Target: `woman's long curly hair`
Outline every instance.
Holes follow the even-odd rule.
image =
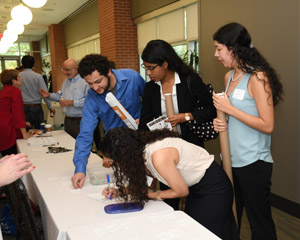
[[[259,80],[264,81],[264,86],[268,83],[263,79],[259,78],[257,73],[262,71],[268,79],[272,92],[273,105],[275,106],[282,100],[283,100],[282,96],[283,92],[282,85],[276,72],[270,65],[263,56],[259,53],[257,49],[251,45],[251,37],[248,32],[246,28],[241,25],[237,23],[231,23],[221,27],[213,36],[213,39],[219,43],[225,45],[229,51],[232,50],[232,57],[236,60],[238,68],[242,69],[245,73],[255,74]]]
[[[128,201],[128,192],[130,195],[130,199],[144,202],[148,200],[147,196],[148,188],[146,176],[144,153],[145,145],[169,137],[177,137],[177,134],[168,130],[144,131],[137,131],[123,127],[119,127],[111,130],[104,137],[100,144],[100,148],[103,155],[104,156],[113,160],[112,166],[116,180],[116,185],[120,193],[120,197],[126,201]]]

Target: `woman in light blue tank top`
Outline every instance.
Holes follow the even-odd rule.
[[[228,130],[233,177],[235,192],[238,221],[239,228],[241,226],[241,219],[244,207],[245,207],[252,234],[252,239],[277,239],[275,227],[272,217],[270,199],[271,178],[273,161],[270,150],[271,142],[271,134],[274,128],[274,107],[282,98],[282,86],[275,71],[258,51],[258,50],[251,45],[251,38],[246,28],[237,23],[231,23],[222,27],[214,34],[215,56],[224,66],[231,69],[225,76],[225,84],[226,88],[224,98],[214,94],[213,99],[216,109],[220,110],[226,113],[228,117],[227,123],[217,118],[213,121],[215,130],[220,131]]]

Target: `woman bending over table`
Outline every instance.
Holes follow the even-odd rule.
[[[131,200],[144,202],[153,199],[161,200],[166,199],[178,198],[187,196],[185,212],[222,239],[237,239],[237,230],[232,211],[233,192],[231,183],[226,174],[214,160],[214,156],[209,154],[205,149],[196,145],[190,143],[178,137],[176,133],[168,130],[144,131],[137,131],[126,128],[116,128],[109,131],[101,143],[100,148],[102,151],[104,162],[108,162],[112,166],[116,180],[117,189],[113,188],[104,188],[103,193],[107,198],[111,197],[118,197],[128,201],[128,193]],[[171,188],[167,190],[152,192],[147,185],[146,175],[153,176]]]

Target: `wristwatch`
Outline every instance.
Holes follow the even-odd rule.
[[[188,113],[185,113],[185,119],[186,121],[190,121],[191,118],[190,117]]]

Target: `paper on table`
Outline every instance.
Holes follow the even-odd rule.
[[[30,146],[36,146],[53,145],[53,146],[57,144],[57,141],[52,137],[29,137],[31,138],[27,139],[27,144]]]
[[[118,202],[114,199],[116,198],[109,199],[105,198],[101,193],[95,193],[86,195],[88,197],[101,202],[104,203],[115,203]]]
[[[80,189],[73,189],[69,192],[76,194],[78,194],[82,192],[82,190]]]
[[[69,180],[70,181],[66,181],[62,182],[62,186],[72,186],[72,182]]]
[[[108,225],[104,227],[100,228],[94,229],[94,233],[95,232],[97,236],[102,237],[102,236],[116,232],[128,230],[133,228],[134,226],[133,224],[129,222],[130,223],[126,222],[128,223],[121,223],[112,225]]]

